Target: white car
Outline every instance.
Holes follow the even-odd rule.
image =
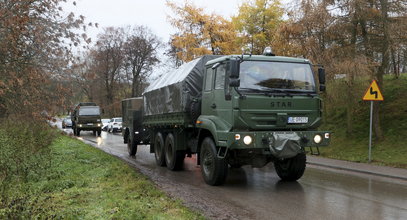
[[[101,119],[102,123],[102,129],[103,131],[107,131],[108,125],[111,119]]]
[[[120,117],[116,117],[118,118],[112,118],[109,123],[107,127],[107,131],[110,132],[118,132],[122,130],[122,118]]]

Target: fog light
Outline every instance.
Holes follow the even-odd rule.
[[[325,135],[324,135],[326,139],[329,139],[330,137],[330,133],[325,133]]]
[[[137,132],[136,130],[135,134],[139,134],[138,130]]]
[[[240,134],[235,134],[235,140],[240,140],[241,137]]]
[[[243,142],[247,145],[248,145],[252,143],[252,139],[250,135],[249,137],[248,135],[244,137]]]
[[[314,136],[314,141],[317,145],[318,144],[322,141],[322,139],[321,135],[318,134]]]

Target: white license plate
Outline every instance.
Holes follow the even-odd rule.
[[[308,117],[288,117],[288,123],[295,124],[308,123]]]
[[[87,123],[87,125],[93,125],[93,123]]]

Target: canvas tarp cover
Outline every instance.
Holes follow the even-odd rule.
[[[174,71],[168,72],[151,84],[145,91],[143,95],[144,97],[144,115],[153,115],[170,113],[185,112],[189,111],[189,105],[193,98],[197,98],[201,96],[201,94],[203,83],[203,77],[205,65],[207,61],[220,57],[215,55],[206,55],[184,64]]]

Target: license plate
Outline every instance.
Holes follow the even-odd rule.
[[[93,125],[93,123],[87,123],[87,125]]]
[[[308,123],[308,117],[288,117],[288,123],[295,124]]]

